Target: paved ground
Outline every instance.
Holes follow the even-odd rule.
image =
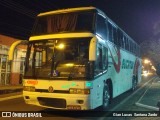
[[[132,94],[131,92],[126,99],[124,96],[124,100],[119,102],[119,104],[115,106],[116,107],[110,110],[113,112],[110,112],[112,117],[106,117],[106,115],[99,120],[160,120],[160,114],[159,109],[157,106],[157,104],[160,99],[160,82],[159,84],[160,78],[156,76],[154,77],[147,78],[147,77],[142,80],[143,84],[141,83],[139,88]],[[127,116],[127,115],[131,115],[132,117]],[[126,113],[126,117],[125,115]],[[147,84],[144,84],[145,83]]]
[[[151,82],[146,90],[141,97],[137,102],[136,105],[138,106],[147,108],[154,111],[158,111],[159,109],[157,106],[157,104],[160,99],[160,78],[158,77],[152,81]]]

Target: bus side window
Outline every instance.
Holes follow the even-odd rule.
[[[139,56],[138,55],[138,46],[139,45],[135,44],[135,55]]]
[[[121,30],[119,29],[117,29],[117,40],[118,44],[117,45],[121,47],[122,47],[122,44],[123,40],[122,42],[123,38],[123,35]]]
[[[97,58],[95,62],[95,75],[97,75],[102,72],[103,68],[101,67],[103,67],[102,63],[103,65],[102,60],[102,46],[98,45],[97,48]]]
[[[112,33],[113,35],[113,28],[110,22],[106,22],[108,23],[108,34],[109,32],[108,36],[109,34],[108,38],[109,36],[109,41],[113,42]]]
[[[108,66],[108,49],[107,48],[103,46],[102,57],[103,64],[102,67],[103,65],[103,70],[107,70]]]
[[[129,46],[128,39],[125,35],[125,49],[128,50],[129,50]]]
[[[130,39],[128,39],[129,45],[129,51],[132,52],[132,43]]]
[[[102,38],[106,40],[107,38],[107,28],[105,20],[106,19],[101,16],[102,15],[97,15],[97,22],[96,31],[99,36],[100,34],[100,37],[104,37]]]
[[[128,43],[128,51],[130,51],[130,39],[129,38],[127,39]]]
[[[117,28],[113,27],[113,34],[114,44],[117,45],[118,45],[118,39]]]

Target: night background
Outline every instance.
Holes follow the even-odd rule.
[[[160,51],[158,48],[160,44],[159,40],[160,34],[160,0],[99,0],[101,1],[95,0],[0,0],[0,11],[1,15],[0,20],[0,34],[6,35],[20,39],[24,40],[22,39],[28,40],[35,20],[36,15],[42,12],[66,8],[77,7],[89,6],[93,6],[98,8],[105,12],[108,17],[110,18],[120,27],[132,38],[138,43],[142,46],[142,55],[144,56],[151,57],[153,60],[159,56]],[[157,48],[156,50],[154,49]],[[148,51],[145,50],[147,49]],[[156,57],[154,56],[157,55]]]

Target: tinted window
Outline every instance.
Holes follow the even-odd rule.
[[[107,39],[107,29],[105,21],[105,18],[101,17],[103,16],[97,15],[97,26],[96,30],[97,34],[98,34],[105,39]]]
[[[118,45],[118,39],[117,28],[113,27],[113,34],[114,44]]]
[[[98,44],[97,49],[96,57],[97,57],[96,61],[95,62],[95,75],[97,75],[102,72],[103,67],[102,69],[103,65],[102,58],[102,46]]]
[[[33,31],[32,30],[32,35],[36,35],[47,34],[63,32],[71,32],[84,31],[88,31],[92,32],[94,31],[94,27],[93,23],[95,14],[91,11],[86,11],[84,12],[78,12],[68,13],[54,14],[42,16],[37,17],[37,19],[35,23]]]
[[[110,22],[108,22],[108,29],[109,37],[109,41],[113,42],[113,40],[112,36],[113,30],[112,26]]]
[[[103,66],[103,70],[106,70],[108,66],[108,49],[105,47],[103,47],[102,56]]]

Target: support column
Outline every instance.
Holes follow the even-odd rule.
[[[14,42],[11,46],[8,53],[8,61],[9,61],[11,66],[10,79],[10,84],[13,85],[18,85],[19,84],[20,76],[20,59],[19,61],[15,61],[14,58],[14,53],[17,46],[21,44],[25,44],[29,42],[27,41],[23,41],[19,40],[19,41]]]

